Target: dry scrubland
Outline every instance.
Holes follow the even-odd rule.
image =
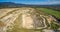
[[[0,9],[0,32],[40,32],[44,31],[44,29],[52,30],[56,29],[54,30],[59,29],[60,25],[60,24],[56,22],[57,20],[53,17],[52,16],[45,13],[36,9],[36,8],[23,7],[21,8],[8,8]]]

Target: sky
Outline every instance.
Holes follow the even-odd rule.
[[[39,5],[45,5],[56,4],[60,4],[60,0],[0,0],[0,2],[11,2],[18,3],[27,4],[31,4],[36,5],[34,4]]]

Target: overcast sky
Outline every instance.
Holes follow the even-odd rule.
[[[55,4],[60,4],[60,0],[0,0],[0,2],[13,2],[18,3],[29,4],[34,4],[41,5],[45,5],[48,4],[46,5]]]

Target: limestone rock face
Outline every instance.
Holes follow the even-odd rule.
[[[4,27],[2,27],[2,29],[3,31],[6,31],[8,28],[7,27],[12,26],[11,24],[14,24],[15,25],[15,23],[17,23],[16,25],[20,28],[24,28],[24,29],[45,29],[45,28],[49,27],[52,21],[56,21],[56,19],[50,15],[46,14],[40,11],[35,9],[35,8],[26,8],[26,7],[23,7],[23,8],[10,8],[10,9],[0,9],[0,15],[2,15],[0,16],[0,21],[4,22],[5,25]],[[3,11],[1,11],[1,10],[3,10]],[[2,14],[1,12],[3,12]],[[6,10],[4,11],[4,10]],[[3,14],[3,13],[5,13]],[[1,26],[0,27],[1,27]],[[10,29],[11,29],[11,28]]]

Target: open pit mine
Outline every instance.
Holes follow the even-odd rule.
[[[18,32],[22,32],[23,31],[23,32],[27,32],[27,31],[30,32],[30,31],[32,32],[40,32],[42,30],[42,31],[45,31],[46,30],[46,32],[47,32],[47,30],[51,31],[50,30],[52,31],[54,29],[54,27],[52,28],[52,23],[55,24],[59,26],[60,24],[59,23],[57,23],[57,20],[53,16],[49,15],[41,11],[37,10],[36,8],[22,7],[22,8],[4,8],[4,9],[0,9],[0,32],[9,32],[9,31],[12,32],[13,31],[17,32],[18,31]],[[32,29],[33,31],[31,31]],[[15,29],[17,29],[15,30]],[[48,29],[46,30],[46,29]],[[23,30],[21,31],[21,30]],[[27,30],[25,31],[25,30]],[[59,28],[58,28],[59,29]],[[19,31],[18,30],[19,30]],[[29,31],[30,30],[30,31]],[[36,31],[37,30],[37,31]]]

